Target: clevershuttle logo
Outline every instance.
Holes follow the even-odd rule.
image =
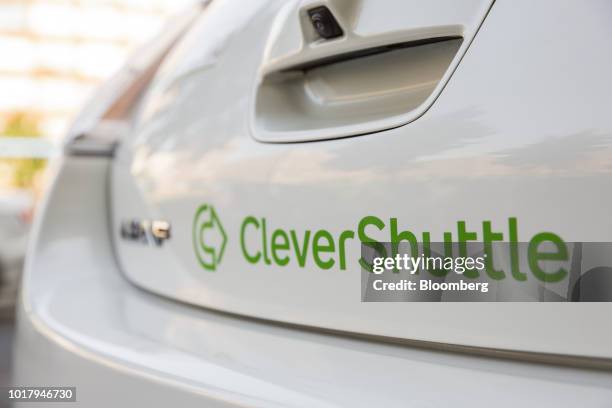
[[[411,254],[422,254],[429,258],[433,242],[442,242],[447,249],[447,257],[454,258],[461,257],[454,262],[463,261],[468,255],[468,245],[481,242],[483,248],[482,269],[473,264],[466,268],[463,275],[469,278],[477,278],[483,272],[492,279],[499,280],[510,278],[516,281],[526,281],[529,275],[519,266],[519,259],[524,255],[528,260],[528,268],[533,276],[541,282],[552,283],[561,281],[567,276],[568,270],[557,263],[568,261],[569,257],[567,245],[561,237],[551,232],[536,233],[523,247],[519,245],[518,221],[515,217],[508,218],[505,228],[497,229],[491,221],[482,221],[479,230],[469,230],[466,221],[456,221],[456,233],[449,231],[442,234],[437,241],[432,240],[432,234],[426,231],[419,234],[406,229],[401,229],[398,218],[383,219],[369,214],[358,221],[354,230],[348,229],[335,234],[325,229],[288,229],[276,226],[270,229],[271,223],[267,218],[250,216],[244,218],[240,228],[240,245],[243,257],[251,264],[261,264],[282,267],[291,264],[302,268],[312,265],[320,269],[348,269],[347,246],[356,240],[359,244],[372,249],[381,256],[396,256],[395,251],[387,251],[380,241],[408,246]],[[510,268],[503,270],[494,266],[493,246],[500,243],[509,248]],[[373,264],[362,257],[356,260],[356,265],[372,272]],[[454,254],[447,248],[456,242],[457,250]],[[445,265],[441,273],[446,274],[448,269]],[[373,236],[384,237],[382,241]]]
[[[213,206],[205,204],[199,207],[194,216],[192,233],[193,245],[196,256],[199,263],[203,268],[209,271],[215,271],[218,267],[222,260],[227,242],[227,235],[219,218]]]
[[[443,242],[447,258],[456,263],[468,256],[468,245],[480,242],[483,247],[483,256],[477,264],[461,264],[462,274],[468,278],[477,278],[481,273],[494,280],[511,279],[515,281],[527,281],[529,271],[537,280],[547,283],[559,282],[568,276],[568,270],[564,263],[570,259],[567,245],[561,237],[551,232],[536,233],[524,246],[519,246],[519,226],[516,218],[510,217],[504,227],[495,228],[491,221],[482,221],[478,229],[469,230],[466,221],[457,221],[455,232],[444,232],[437,241],[432,240],[432,234],[426,231],[419,234],[400,227],[400,221],[396,218],[382,219],[371,214],[356,221],[356,228],[334,233],[325,229],[289,228],[273,224],[268,218],[249,215],[244,217],[229,239],[238,239],[240,255],[248,264],[275,267],[293,266],[301,268],[310,267],[323,270],[333,269],[346,270],[349,266],[347,246],[352,242],[371,248],[381,256],[397,257],[396,250],[388,251],[373,236],[384,237],[385,242],[408,245],[411,254],[430,256],[433,242]],[[216,271],[222,261],[228,237],[214,207],[205,203],[197,209],[193,223],[193,246],[199,264],[208,271]],[[509,265],[505,269],[495,268],[493,248],[494,244],[507,244]],[[363,257],[354,260],[354,266],[371,271],[377,266]],[[434,267],[431,273],[446,274],[449,269],[445,262],[443,267]],[[521,254],[528,260],[526,267],[520,266]],[[454,242],[457,247],[457,251],[446,251]]]

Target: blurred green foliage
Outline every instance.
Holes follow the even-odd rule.
[[[37,158],[19,158],[14,159],[3,159],[1,160],[9,165],[13,171],[13,186],[19,188],[33,188],[36,181],[36,177],[43,171],[46,165],[46,160]],[[39,126],[39,121],[36,116],[23,112],[16,112],[8,117],[3,128],[0,132],[3,135],[9,137],[40,137],[42,133]]]
[[[38,137],[42,135],[39,127],[39,121],[36,116],[22,112],[17,112],[10,115],[7,120],[3,130],[1,133],[6,136],[17,137]]]

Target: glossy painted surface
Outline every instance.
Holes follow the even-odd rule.
[[[439,0],[427,1],[363,0],[355,1],[333,0],[320,1],[303,0],[284,2],[274,18],[256,74],[251,119],[251,130],[256,140],[270,142],[288,142],[320,140],[375,132],[388,129],[411,122],[424,113],[437,98],[468,48],[490,7],[493,0]],[[308,10],[322,6],[327,7],[343,29],[343,37],[325,41],[317,35],[308,17]],[[423,47],[404,48],[388,53],[359,57],[353,54],[375,48],[435,39],[458,37],[462,40],[450,47],[440,43]],[[315,66],[325,59],[342,57],[353,52],[350,62],[304,70],[296,67]],[[405,63],[384,56],[407,54]]]
[[[402,227],[418,232],[430,231],[433,239],[441,239],[443,231],[454,230],[458,219],[477,229],[484,219],[503,229],[509,216],[519,219],[519,238],[524,240],[541,231],[554,231],[566,241],[611,241],[612,233],[610,174],[612,170],[612,117],[609,113],[612,58],[604,51],[612,34],[610,2],[497,1],[441,95],[426,113],[410,125],[371,135],[312,143],[272,144],[257,142],[250,132],[252,92],[265,48],[269,27],[278,10],[279,3],[249,2],[235,8],[226,2],[215,3],[162,69],[130,139],[123,144],[113,168],[112,193],[113,230],[117,234],[120,220],[135,218],[165,219],[173,223],[173,239],[161,249],[118,242],[117,253],[126,277],[145,289],[198,305],[276,320],[363,333],[483,347],[612,358],[612,331],[606,323],[611,310],[609,304],[361,304],[357,240],[348,245],[348,270],[297,268],[295,262],[282,268],[244,262],[237,234],[244,216],[267,217],[269,230],[279,227],[301,231],[326,228],[335,235],[346,229],[353,229],[363,216],[373,214],[384,220],[397,216]],[[194,213],[204,202],[215,206],[230,237],[221,267],[213,273],[202,269],[194,255],[191,231]],[[568,25],[568,21],[579,22],[579,29]]]
[[[429,407],[457,406],[462,407],[514,407],[518,406],[559,407],[607,407],[612,403],[612,375],[608,373],[520,363],[425,351],[303,332],[219,315],[166,300],[136,288],[125,280],[115,263],[108,226],[108,200],[106,188],[109,164],[108,158],[67,158],[63,163],[54,187],[35,223],[35,239],[30,249],[18,311],[18,322],[13,383],[23,385],[69,385],[77,387],[77,403],[52,403],[53,407],[238,407],[336,407],[340,406]]]

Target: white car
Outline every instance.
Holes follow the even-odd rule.
[[[564,267],[539,268],[539,261],[577,260],[577,245],[568,259],[570,243],[612,243],[612,55],[610,51],[612,4],[607,0],[571,1],[535,0],[340,0],[262,1],[215,0],[179,18],[101,89],[74,124],[52,187],[34,224],[18,311],[13,383],[17,387],[72,387],[78,407],[136,406],[429,407],[608,407],[612,405],[612,339],[609,268],[591,280]],[[376,241],[447,240],[492,240],[528,244],[530,273],[510,255],[511,270],[481,272],[494,288],[474,302],[367,301],[359,251]],[[500,289],[528,284],[526,296],[504,298]],[[567,304],[540,300],[600,301]],[[542,242],[554,249],[539,251]]]

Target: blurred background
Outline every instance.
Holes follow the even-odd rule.
[[[64,135],[71,121],[98,85],[121,67],[130,52],[156,34],[170,17],[187,7],[194,0],[0,0],[0,386],[7,384],[9,377],[13,311],[32,218],[49,180],[46,169],[50,160],[58,155]]]

